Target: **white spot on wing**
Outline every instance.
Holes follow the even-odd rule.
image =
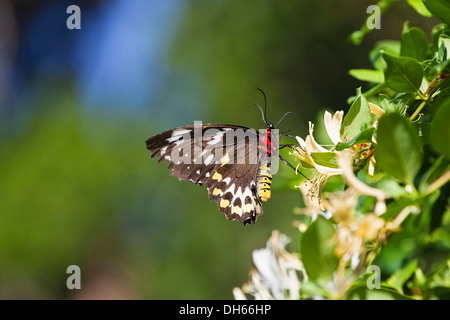
[[[227,184],[229,184],[231,180],[231,178],[229,177],[226,178],[221,181],[224,182]]]
[[[230,192],[233,194],[233,198],[230,202],[232,205],[236,199],[240,197],[241,203],[245,212],[251,212],[246,210],[245,209],[246,207],[249,211],[250,210],[254,208],[254,204],[252,202],[251,209],[249,205],[250,204],[245,205],[244,206],[246,197],[250,197],[253,201],[253,195],[251,190],[249,187],[245,187],[245,189],[242,193],[242,189],[240,186],[235,193],[234,189],[235,191],[235,184],[232,184],[224,193]]]
[[[210,173],[208,172],[204,175],[208,178],[210,175]]]
[[[176,141],[178,142],[176,143],[180,143],[179,139],[180,140],[183,141],[183,138],[180,136],[170,136],[172,137],[165,139],[170,143]]]
[[[200,174],[200,170],[198,170],[197,169],[196,174]]]
[[[234,184],[230,186],[224,193],[230,192],[234,194],[235,186],[235,184]],[[240,188],[239,189],[240,191]]]
[[[223,137],[224,132],[220,132],[216,133],[214,137],[211,141],[207,142],[208,145],[216,144],[220,142],[222,139],[222,135]]]
[[[211,153],[206,159],[204,164],[207,165],[209,165],[213,159],[213,155]]]
[[[167,148],[167,146],[166,146],[162,148],[161,147],[160,153],[161,151],[161,155],[162,155],[166,152]]]
[[[188,130],[182,129],[181,130],[177,130],[172,132],[172,134],[170,138],[166,139],[169,143],[175,142],[176,146],[184,141],[184,135],[189,133],[192,130]]]

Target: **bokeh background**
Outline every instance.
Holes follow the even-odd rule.
[[[381,29],[371,33],[359,47],[348,42],[349,33],[360,28],[367,16],[366,9],[374,1],[330,0],[306,1],[135,0],[85,1],[43,0],[0,0],[0,299],[231,299],[233,287],[247,282],[252,250],[263,247],[274,228],[291,236],[290,251],[296,251],[296,229],[292,226],[294,208],[302,205],[301,194],[293,188],[298,179],[284,166],[274,178],[272,199],[264,205],[265,212],[253,227],[228,221],[208,199],[206,189],[171,177],[167,168],[151,159],[144,142],[148,137],[165,130],[194,122],[238,124],[254,128],[264,128],[260,113],[253,105],[265,103],[256,88],[262,88],[268,97],[268,119],[275,123],[288,110],[300,114],[301,124],[292,134],[305,136],[308,120],[316,122],[319,109],[348,110],[347,99],[362,84],[348,75],[350,68],[371,68],[368,54],[376,40],[399,39],[404,19],[428,32],[435,23],[419,16],[404,3],[397,3],[381,20]],[[76,3],[81,9],[81,30],[66,29],[67,7]],[[68,265],[77,265],[81,268],[82,290],[67,290]],[[288,129],[300,121],[294,117],[280,123],[280,130]]]

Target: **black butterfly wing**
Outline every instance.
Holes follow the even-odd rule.
[[[172,170],[172,175],[177,177],[181,180],[188,181],[201,185],[205,184],[216,164],[221,158],[220,154],[216,154],[217,149],[213,147],[215,141],[223,146],[224,134],[231,129],[239,129],[246,130],[249,128],[231,125],[220,125],[204,124],[201,126],[186,126],[177,128],[163,132],[148,139],[146,142],[147,149],[152,152],[152,158],[156,157],[160,163],[166,159],[169,163],[168,168]],[[198,133],[194,130],[202,129]]]
[[[227,219],[232,220],[236,219],[245,223],[254,223],[258,216],[263,213],[262,206],[256,194],[256,188],[259,160],[257,149],[258,135],[254,130],[245,127],[230,125],[214,125],[203,124],[201,128],[192,126],[181,127],[166,131],[150,138],[146,142],[147,147],[151,152],[153,157],[158,158],[158,163],[165,160],[169,161],[168,168],[172,170],[172,174],[182,180],[189,181],[200,185],[204,185],[208,188],[209,198],[216,201],[220,210],[226,215]],[[245,134],[244,140],[240,140],[235,137],[238,131]]]
[[[256,194],[257,175],[260,163],[257,146],[258,136],[254,131],[245,131],[248,138],[245,142],[241,141],[235,143],[233,147],[224,157],[214,169],[210,178],[206,184],[210,199],[214,200],[218,203],[219,210],[223,212],[230,221],[236,219],[244,223],[249,223],[253,224],[256,220],[263,212],[262,206],[259,199]]]

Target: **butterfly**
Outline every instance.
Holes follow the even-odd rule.
[[[273,161],[280,159],[294,169],[278,152],[278,139],[275,133],[275,124],[266,122],[265,113],[259,105],[266,128],[258,131],[243,126],[223,124],[205,124],[199,123],[192,125],[180,127],[165,131],[146,140],[146,147],[151,153],[151,158],[157,158],[158,162],[169,161],[168,168],[172,171],[172,175],[182,180],[205,186],[208,190],[209,199],[216,202],[220,211],[224,213],[228,220],[237,220],[245,224],[254,224],[258,217],[263,214],[262,202],[268,201],[271,196],[272,170]],[[258,88],[262,92],[266,101],[265,93]]]

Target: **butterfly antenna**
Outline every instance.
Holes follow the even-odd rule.
[[[260,109],[263,117],[263,121],[267,124],[268,124],[266,120],[267,118],[267,99],[265,94],[263,90],[259,88],[256,89],[259,90],[263,95],[265,104],[264,102],[264,112],[263,114],[262,109],[258,104],[258,106]]]
[[[290,136],[286,134],[295,129],[301,124],[303,124],[303,122],[301,120],[300,116],[296,113],[292,111],[288,111],[290,112],[285,113],[281,119],[278,122],[275,126],[276,128],[280,122],[289,114],[292,114],[296,116],[299,121],[295,126],[285,131],[279,133],[282,135]]]
[[[262,115],[263,121],[267,124],[266,120],[265,119],[264,113],[260,105],[256,104],[253,104],[260,109]]]
[[[293,127],[285,131],[279,133],[280,135],[287,136],[293,138],[294,136],[287,134],[289,132],[295,129],[300,125],[298,124]]]

